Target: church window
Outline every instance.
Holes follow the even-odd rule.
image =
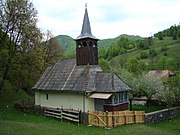
[[[83,47],[86,47],[87,46],[86,42],[83,42]]]
[[[92,45],[92,42],[89,42],[89,47],[93,46]]]
[[[78,48],[81,48],[81,43],[79,43],[78,46]]]

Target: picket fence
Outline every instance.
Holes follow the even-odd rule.
[[[100,127],[105,127],[109,128],[123,125],[127,124],[136,123],[144,123],[145,119],[145,112],[143,111],[119,111],[109,112],[105,111],[107,112],[95,111],[89,111],[88,114],[88,121],[89,125],[94,125]]]

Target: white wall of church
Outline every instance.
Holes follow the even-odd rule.
[[[35,92],[35,105],[40,105],[42,107],[63,108],[68,109],[81,110],[87,112],[89,110],[93,111],[94,109],[94,99],[90,99],[85,96],[83,95],[85,94],[69,93],[55,93]]]
[[[40,92],[35,92],[35,105],[40,105]]]

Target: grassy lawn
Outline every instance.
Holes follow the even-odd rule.
[[[132,110],[136,111],[140,111],[144,110],[145,112],[146,113],[147,113],[159,110],[166,109],[167,107],[166,106],[162,106],[150,105],[149,107],[141,105],[133,105],[132,108]]]
[[[3,135],[25,135],[23,134],[30,135],[81,135],[112,135],[110,134],[117,135],[121,134],[124,135],[131,135],[129,134],[138,135],[144,134],[149,135],[170,135],[170,134],[174,135],[178,135],[180,130],[180,116],[175,119],[168,121],[162,122],[158,124],[136,124],[123,126],[111,129],[107,129],[94,127],[89,127],[85,125],[82,125],[78,126],[78,125],[66,122],[60,122],[60,121],[42,117],[43,116],[34,116],[26,114],[26,115],[23,114],[19,112],[18,118],[16,113],[14,118],[0,119],[0,134]]]
[[[139,135],[143,134],[150,135],[178,135],[180,131],[180,116],[172,120],[166,121],[156,124],[134,124],[118,127],[111,129],[107,129],[95,127],[89,127],[86,125],[81,125],[79,126],[76,124],[71,123],[67,122],[61,122],[60,120],[56,120],[49,118],[28,113],[24,113],[14,109],[12,106],[8,106],[2,105],[2,101],[0,104],[1,105],[0,112],[0,135],[25,135],[23,134],[30,135],[112,135],[110,134],[117,135]]]

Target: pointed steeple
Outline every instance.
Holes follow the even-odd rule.
[[[85,5],[85,12],[83,22],[81,33],[76,39],[77,40],[86,38],[97,39],[96,37],[92,35],[91,30],[90,21],[89,20],[87,8],[87,2]]]
[[[87,4],[86,3],[85,10],[84,18],[81,33],[75,40],[76,42],[76,60],[77,66],[88,65],[98,65],[98,50],[97,43],[98,39],[94,36],[92,35],[91,30],[90,23],[88,15],[87,6]]]

